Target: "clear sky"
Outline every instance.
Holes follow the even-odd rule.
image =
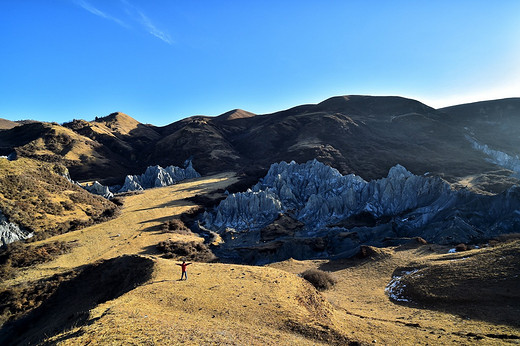
[[[520,96],[520,1],[440,0],[381,1],[227,0],[0,0],[0,117],[12,120],[27,119],[62,122],[77,118],[89,120],[116,111],[122,111],[142,122],[163,125],[193,115],[217,115],[239,107],[260,115],[307,103],[316,103],[332,96],[353,94],[406,96],[436,107],[481,100]]]

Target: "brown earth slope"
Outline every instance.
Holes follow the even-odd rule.
[[[19,123],[5,119],[0,118],[0,130],[10,129],[20,125]]]

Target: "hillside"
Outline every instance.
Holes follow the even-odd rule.
[[[12,222],[21,226],[27,230],[34,233],[34,239],[42,239],[49,236],[61,233],[110,218],[116,214],[117,206],[113,203],[103,198],[91,194],[69,181],[62,175],[66,173],[66,168],[58,164],[46,163],[26,158],[10,161],[0,157],[0,211]]]
[[[486,101],[444,108],[439,110],[449,115],[448,122],[453,126],[461,128],[466,127],[465,131],[477,140],[495,149],[514,155],[518,155],[518,147],[520,147],[520,139],[517,134],[520,127],[520,97],[500,100]]]
[[[5,119],[0,118],[0,130],[10,129],[20,125],[19,123]]]
[[[482,249],[447,255],[448,248],[415,242],[402,246],[382,249],[366,248],[363,257],[344,260],[296,261],[290,260],[265,266],[249,266],[233,264],[195,262],[188,267],[189,280],[179,282],[180,272],[175,260],[162,258],[156,246],[162,240],[203,242],[196,234],[164,231],[160,224],[179,216],[196,205],[187,199],[194,196],[207,196],[238,181],[232,174],[221,174],[216,176],[201,178],[167,187],[147,190],[142,194],[125,197],[121,216],[108,222],[58,236],[33,244],[38,246],[59,241],[77,244],[70,251],[49,262],[21,269],[15,277],[0,284],[0,294],[3,320],[14,312],[16,321],[3,325],[0,331],[0,340],[21,343],[95,344],[120,343],[155,344],[252,344],[257,345],[376,344],[466,344],[470,343],[493,344],[517,341],[520,337],[518,293],[512,290],[508,302],[500,300],[500,290],[495,297],[496,306],[482,311],[475,309],[481,303],[476,292],[474,301],[461,301],[458,307],[445,307],[438,301],[428,304],[426,299],[413,299],[428,294],[425,283],[443,280],[450,289],[461,289],[470,283],[486,278],[491,268],[482,273],[479,258],[496,259],[507,256],[518,263],[519,241]],[[385,292],[392,280],[420,267],[428,275],[416,286],[418,294],[398,296],[406,298],[414,297],[411,302],[395,302]],[[330,290],[319,292],[297,275],[308,268],[317,268],[331,272],[338,281]],[[517,265],[495,273],[495,286],[505,282],[516,283]],[[18,306],[5,305],[5,295],[19,296]],[[493,296],[493,287],[485,287],[488,297]],[[37,299],[38,295],[48,290],[47,298]],[[19,311],[29,311],[22,320]]]
[[[0,151],[5,155],[15,151],[21,156],[62,163],[67,166],[74,180],[104,180],[109,184],[121,184],[126,174],[141,174],[149,165],[182,166],[187,159],[192,159],[196,170],[204,174],[232,171],[241,172],[254,180],[263,175],[272,163],[284,160],[301,162],[316,159],[339,170],[343,174],[354,173],[368,180],[382,178],[390,167],[401,164],[415,174],[429,173],[440,176],[458,187],[467,187],[477,191],[495,193],[503,191],[519,180],[511,176],[520,165],[518,161],[518,114],[520,99],[506,99],[463,105],[436,110],[415,100],[400,97],[340,96],[331,98],[317,104],[302,105],[270,114],[257,115],[243,110],[233,110],[216,117],[196,116],[184,119],[163,127],[142,124],[123,113],[114,113],[93,121],[77,120],[63,125],[40,123],[27,124],[0,132]]]

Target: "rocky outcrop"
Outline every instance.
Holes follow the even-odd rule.
[[[0,245],[3,246],[16,241],[27,239],[33,236],[33,234],[24,230],[17,225],[8,221],[4,214],[0,210]]]
[[[300,165],[293,162],[289,163],[283,162],[272,165],[267,175],[251,189],[244,193],[233,194],[220,203],[214,214],[205,214],[206,223],[218,228],[227,227],[239,229],[254,229],[265,226],[274,220],[279,213],[291,210],[299,221],[304,222],[308,228],[319,228],[323,226],[336,223],[366,211],[377,218],[387,215],[396,215],[410,209],[429,206],[429,213],[451,204],[456,193],[451,191],[449,185],[439,178],[413,175],[400,165],[391,168],[386,178],[368,182],[355,175],[344,176],[334,169],[315,160]]]
[[[109,199],[114,197],[114,195],[110,190],[108,186],[105,186],[101,184],[97,181],[96,181],[90,185],[86,185],[82,186],[84,188],[88,191],[94,194],[96,194],[106,198]]]
[[[513,171],[515,177],[520,178],[520,158],[517,154],[513,156],[508,154],[501,151],[491,149],[488,145],[479,143],[474,139],[468,136],[465,137],[470,141],[474,148],[482,152],[488,156],[490,161],[500,166]]]
[[[470,243],[485,240],[502,233],[517,231],[520,226],[520,187],[514,187],[499,195],[481,195],[465,190],[453,190],[448,183],[438,177],[414,175],[399,165],[392,167],[386,177],[368,182],[355,175],[342,175],[336,170],[315,160],[302,164],[280,162],[272,165],[267,175],[248,191],[229,195],[214,210],[203,215],[201,223],[204,227],[219,232],[225,241],[222,247],[229,250],[241,248],[251,252],[255,245],[267,241],[261,237],[261,231],[271,224],[283,213],[305,225],[292,234],[280,232],[278,238],[270,236],[268,240],[277,240],[276,252],[271,245],[268,260],[277,260],[289,257],[306,258],[320,256],[345,257],[357,253],[361,244],[380,246],[398,243],[414,237],[421,237],[430,242],[443,243]],[[318,254],[303,239],[313,239],[326,244],[325,249]],[[297,248],[296,242],[307,249]],[[263,260],[253,256],[256,262]]]
[[[114,193],[120,193],[134,191],[139,191],[150,188],[169,186],[183,180],[200,177],[200,174],[194,169],[191,161],[187,161],[186,168],[182,168],[175,166],[170,166],[163,168],[160,166],[149,166],[143,174],[139,175],[127,175],[123,186],[105,186],[96,181],[90,185],[80,185],[88,191],[94,194],[100,195],[109,199],[114,197]],[[74,183],[70,178],[67,174],[67,178]]]
[[[200,175],[193,167],[191,161],[188,161],[185,169],[174,166],[170,166],[163,168],[160,166],[151,166],[146,169],[145,173],[139,176],[135,175],[129,175],[125,178],[125,182],[121,189],[117,192],[123,192],[143,190],[148,188],[161,187],[172,185],[182,180],[200,177]]]

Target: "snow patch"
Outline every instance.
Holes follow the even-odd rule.
[[[391,300],[402,302],[410,302],[410,300],[404,297],[404,289],[406,285],[400,281],[405,276],[413,275],[420,270],[415,268],[414,270],[401,272],[401,275],[397,275],[393,276],[391,280],[387,286],[386,285],[385,291],[388,295]]]

